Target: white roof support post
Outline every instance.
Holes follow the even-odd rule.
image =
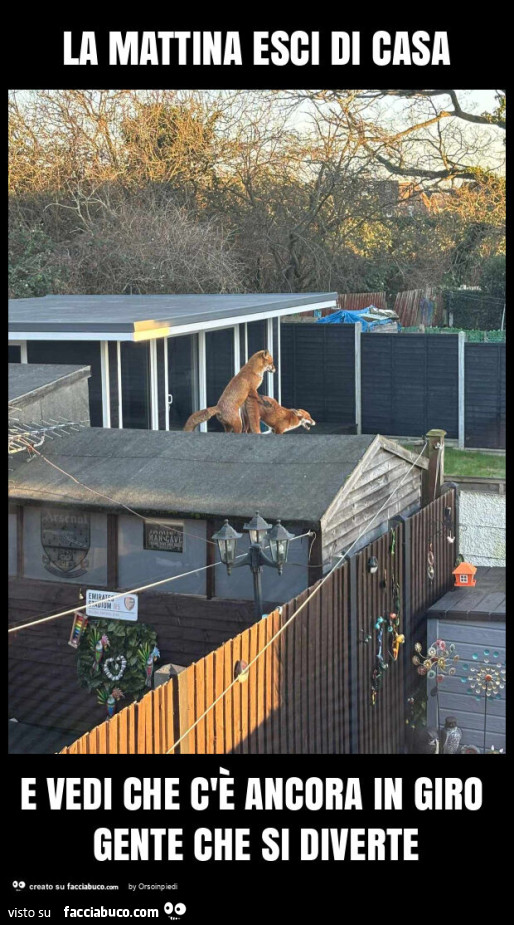
[[[355,404],[356,434],[362,434],[362,396],[361,373],[361,340],[362,326],[360,322],[354,324],[355,340],[354,348],[355,350],[354,367],[355,387]]]
[[[273,318],[268,318],[266,322],[267,334],[267,348],[270,354],[273,356]],[[267,375],[268,395],[273,398],[274,396],[274,382],[273,378],[274,374],[268,371]]]
[[[207,408],[207,387],[206,352],[206,338],[205,331],[198,331],[198,372],[199,394],[199,409]],[[207,432],[207,422],[200,423],[200,431]]]
[[[169,360],[168,355],[168,339],[166,336],[163,340],[164,356],[164,390],[165,412],[165,430],[169,431],[170,398],[174,398],[169,393],[169,371],[168,364]]]
[[[157,339],[151,339],[149,345],[150,377],[150,414],[151,430],[159,430],[159,406],[158,385],[157,362]]]
[[[122,380],[121,357],[121,344],[119,340],[116,345],[117,351],[116,350],[117,362],[117,380],[118,402],[118,428],[123,429],[123,412],[122,389]]]
[[[246,321],[244,324],[244,341],[245,359],[245,363],[247,363],[249,358],[248,353],[248,326]]]
[[[105,428],[111,428],[110,398],[109,362],[109,345],[107,341],[100,341],[101,373],[102,409],[102,426]]]
[[[241,367],[240,356],[240,325],[235,325],[233,329],[233,342],[234,346],[233,350],[234,358],[234,376],[238,373]]]
[[[20,345],[20,361],[23,365],[28,363],[27,342],[28,341],[22,341]]]

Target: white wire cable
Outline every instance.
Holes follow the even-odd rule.
[[[94,603],[79,605],[59,613],[46,616],[41,616],[27,623],[22,624],[9,628],[8,633],[18,632],[29,627],[47,622],[85,610],[88,607],[100,606],[106,603],[131,594],[140,593],[169,582],[177,580],[220,565],[222,561],[218,561],[180,574],[153,581],[143,586],[136,588],[122,591],[112,595],[107,595]],[[290,542],[312,535],[310,530],[306,533],[295,536]],[[246,554],[243,553],[235,558],[240,558]]]

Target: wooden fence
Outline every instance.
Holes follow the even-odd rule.
[[[403,751],[406,687],[414,642],[418,640],[427,608],[451,587],[456,546],[447,540],[455,534],[455,493],[452,489],[407,520],[399,520],[391,529],[321,581],[200,660],[64,749],[61,754],[207,754],[307,754],[396,753]],[[372,683],[380,641],[375,621],[392,612],[400,613],[400,633],[406,636],[396,661],[391,657],[391,639],[385,630],[381,647],[388,666],[373,704]],[[252,663],[259,652],[263,653],[249,669],[247,681],[233,683],[236,662]],[[379,561],[378,572],[370,574],[367,562],[372,555]],[[304,605],[297,615],[278,637],[279,630]],[[429,554],[433,553],[433,578],[429,573]]]

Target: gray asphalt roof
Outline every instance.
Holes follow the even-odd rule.
[[[242,315],[267,313],[271,316],[279,310],[298,307],[306,311],[312,303],[337,300],[337,293],[333,292],[317,293],[218,294],[152,295],[49,295],[38,298],[13,299],[9,301],[9,331],[28,331],[83,332],[91,331],[116,332],[122,333],[162,326],[177,326],[202,323],[225,318],[229,321]]]
[[[90,366],[41,364],[10,363],[8,367],[8,402],[20,407],[28,401],[37,399],[59,387],[71,384],[79,379],[90,376]]]
[[[264,517],[280,517],[284,520],[318,522],[374,439],[373,435],[298,436],[211,434],[187,434],[180,432],[88,428],[75,435],[45,445],[42,449],[48,459],[90,487],[147,514],[204,514],[251,517],[257,508]],[[9,474],[10,498],[55,504],[77,501],[92,507],[122,512],[119,506],[77,485],[39,457],[27,462],[23,454],[17,454]]]

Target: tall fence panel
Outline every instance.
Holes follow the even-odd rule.
[[[458,335],[439,337],[421,334],[384,334],[368,333],[361,336],[362,362],[362,429],[364,433],[379,433],[391,435],[421,435],[433,427],[443,428],[452,439],[458,437]]]
[[[402,599],[403,577],[403,549],[404,527],[399,524],[355,556],[352,571],[352,581],[356,581],[355,612],[351,614],[352,630],[355,635],[356,664],[354,674],[356,682],[351,695],[356,699],[355,721],[352,739],[352,751],[359,753],[397,753],[402,750],[404,733],[405,702],[404,685],[405,645],[399,645],[397,659],[393,657],[393,633],[388,631],[390,613],[396,613],[400,621],[397,632],[409,639]],[[379,572],[370,575],[367,562],[372,555],[377,558]],[[380,663],[381,655],[388,667],[381,672]],[[381,617],[386,621],[377,628],[377,621]]]
[[[410,549],[410,600],[411,626],[412,644],[417,640],[417,634],[424,632],[424,617],[428,609],[434,602],[451,588],[454,580],[452,574],[457,552],[455,539],[455,489],[450,489],[411,517],[406,524]]]
[[[506,344],[474,344],[470,343],[465,345],[465,445],[471,447],[502,448],[506,447],[505,423],[506,401]]]
[[[283,323],[281,327],[282,395],[282,404],[287,407],[305,408],[319,422],[336,423],[346,427],[353,427],[355,419],[355,334],[353,325],[326,325]]]

